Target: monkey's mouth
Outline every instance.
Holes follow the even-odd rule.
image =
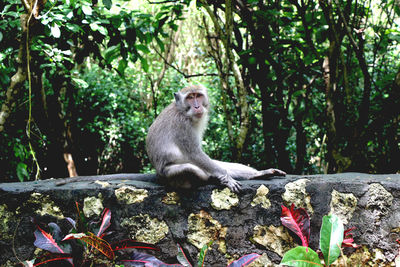
[[[200,113],[195,113],[195,117],[197,118],[201,118],[203,116],[203,112],[198,112]]]

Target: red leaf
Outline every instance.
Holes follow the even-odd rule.
[[[290,229],[292,231],[298,236],[299,236],[302,242],[302,246],[307,247],[309,246],[310,230],[310,221],[309,216],[305,209],[301,208],[295,209],[293,203],[289,209],[282,205],[281,221],[283,225]]]
[[[46,255],[40,259],[40,262],[34,264],[33,266],[37,266],[48,263],[54,261],[66,260],[70,262],[72,266],[74,266],[72,262],[72,256],[69,254],[48,254]]]
[[[353,233],[350,233],[351,231],[355,229],[355,226],[344,231],[344,238],[342,244],[343,247],[351,247],[356,248],[360,247],[360,245],[354,244]]]
[[[152,244],[141,242],[136,241],[131,239],[125,239],[127,240],[122,240],[114,243],[112,244],[111,245],[113,251],[131,248],[136,248],[154,250],[159,250],[159,248]]]
[[[111,224],[111,213],[110,209],[107,208],[103,210],[102,217],[102,221],[101,225],[97,234],[98,237],[102,237],[102,236],[104,232]]]

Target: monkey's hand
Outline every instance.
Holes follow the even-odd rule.
[[[217,178],[221,184],[227,186],[231,191],[236,193],[240,192],[241,188],[241,186],[240,182],[237,181],[227,174],[225,174],[218,177]]]
[[[286,174],[285,172],[278,169],[270,168],[270,169],[259,171],[259,174],[251,178],[252,180],[255,179],[267,179],[273,176],[286,176]]]

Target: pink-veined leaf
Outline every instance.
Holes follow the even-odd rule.
[[[345,247],[349,247],[358,248],[362,246],[353,243],[354,241],[353,237],[353,233],[350,232],[356,228],[354,227],[352,227],[344,231],[344,239],[342,243],[342,246]]]
[[[53,253],[64,253],[64,252],[57,243],[52,236],[52,235],[43,230],[38,226],[36,227],[38,228],[34,233],[36,240],[34,241],[34,245],[39,248],[46,250]]]
[[[107,208],[103,210],[102,217],[102,221],[99,229],[97,235],[98,237],[102,237],[102,236],[104,232],[111,224],[111,213],[110,209]]]
[[[154,256],[143,253],[133,253],[130,260],[121,260],[124,264],[124,266],[138,266],[153,267],[157,266],[158,267],[183,267],[183,265],[179,264],[167,264],[159,260],[155,257]],[[137,265],[140,264],[142,265]]]
[[[182,248],[178,242],[177,246],[178,250],[177,258],[180,264],[182,264],[182,266],[188,267],[192,267],[192,266],[186,256]],[[206,255],[204,254],[203,254],[203,256]],[[204,253],[204,251],[202,252]],[[203,258],[204,261],[204,257]],[[201,266],[203,266],[202,264]]]
[[[299,236],[302,242],[302,246],[307,247],[309,246],[310,230],[310,219],[308,214],[305,209],[301,208],[295,208],[293,203],[289,209],[282,205],[281,221],[283,225],[290,229],[292,231],[298,236]]]
[[[227,266],[228,267],[243,267],[247,266],[260,257],[262,255],[260,255],[256,253],[252,253],[243,256],[237,260],[232,262],[232,263]]]

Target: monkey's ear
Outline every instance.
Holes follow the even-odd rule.
[[[175,101],[178,102],[179,102],[180,98],[179,93],[174,93]]]

